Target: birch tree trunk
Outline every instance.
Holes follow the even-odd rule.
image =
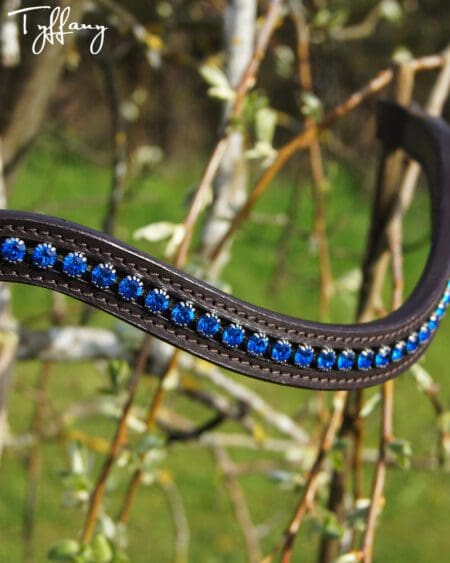
[[[17,348],[18,340],[15,319],[12,317],[10,305],[11,298],[9,285],[5,283],[0,283],[0,461],[2,454],[3,448],[8,437],[8,431],[7,408],[9,392],[11,386]],[[3,172],[2,142],[0,138],[0,208],[6,208],[6,191]]]
[[[239,131],[233,131],[230,135],[227,149],[221,164],[220,169],[213,187],[214,199],[202,235],[202,253],[206,256],[227,231],[230,221],[246,199],[247,167],[244,155],[244,135]],[[230,0],[225,13],[225,38],[227,53],[227,66],[226,71],[229,82],[233,88],[237,86],[251,59],[254,49],[257,9],[257,0]],[[229,248],[227,248],[215,264],[214,271],[208,272],[213,279],[219,277],[222,269],[229,259]],[[229,115],[231,104],[227,104],[224,109],[223,119],[225,123]]]

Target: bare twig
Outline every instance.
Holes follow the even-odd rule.
[[[317,123],[308,126],[292,140],[285,145],[279,150],[276,158],[269,168],[265,171],[249,195],[245,204],[239,211],[225,234],[209,255],[210,260],[215,261],[220,254],[223,247],[248,217],[253,207],[267,189],[270,183],[294,154],[309,147],[312,141],[316,139],[321,132],[331,126],[334,122],[347,114],[360,105],[368,98],[383,90],[391,82],[393,74],[392,70],[388,69],[381,72],[363,88],[351,96],[344,102],[330,111]]]
[[[261,559],[261,553],[257,531],[253,523],[246,501],[245,496],[236,478],[235,474],[234,465],[228,453],[223,447],[215,446],[213,450],[216,459],[223,474],[226,487],[232,504],[236,519],[243,534],[249,561],[251,563],[260,563]]]
[[[329,303],[333,287],[333,279],[326,226],[325,189],[326,180],[325,176],[321,146],[317,136],[310,144],[308,149],[310,166],[312,178],[312,189],[314,204],[314,235],[318,249],[320,278],[319,307],[320,319],[327,319]],[[297,53],[299,65],[299,78],[302,95],[313,94],[313,83],[310,59],[310,41],[309,28],[305,20],[301,9],[295,2],[291,2],[291,9],[297,32]],[[314,118],[308,116],[305,120],[305,127],[314,127]]]
[[[266,17],[262,26],[252,58],[237,87],[235,101],[228,118],[228,122],[213,151],[201,180],[193,198],[184,223],[185,231],[185,236],[177,252],[175,262],[183,264],[186,262],[187,254],[192,238],[193,231],[203,207],[205,198],[219,167],[228,145],[228,124],[240,117],[243,109],[243,104],[248,91],[254,86],[260,65],[263,59],[280,13],[281,0],[271,0]]]
[[[189,559],[190,530],[189,523],[181,494],[173,478],[165,472],[158,473],[158,482],[165,494],[172,514],[175,527],[176,535],[174,545],[175,556],[174,557],[174,563],[188,563]]]
[[[271,554],[264,558],[263,563],[271,563],[276,555],[281,553],[281,563],[289,563],[292,558],[292,552],[294,543],[302,522],[304,518],[313,506],[315,497],[317,491],[318,479],[327,453],[332,448],[337,433],[341,424],[348,392],[346,391],[339,391],[334,394],[333,409],[322,435],[316,457],[312,467],[308,474],[303,492],[295,510],[292,518],[285,532],[283,541],[277,546]]]
[[[146,339],[145,343],[141,350],[128,384],[128,397],[124,407],[122,413],[109,453],[91,496],[89,508],[84,527],[82,538],[83,543],[89,543],[92,537],[95,527],[105,491],[108,476],[124,442],[126,435],[128,416],[131,410],[140,377],[144,369],[150,353],[150,349],[151,339]]]

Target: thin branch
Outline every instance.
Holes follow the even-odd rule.
[[[391,380],[383,385],[382,418],[381,435],[379,453],[375,474],[368,517],[366,527],[362,548],[363,559],[364,563],[371,563],[373,558],[373,551],[375,532],[377,519],[382,507],[386,468],[386,458],[387,448],[393,438],[392,424],[393,414],[394,382]]]
[[[310,469],[302,495],[298,503],[293,516],[285,532],[283,541],[275,548],[271,554],[264,558],[263,563],[271,563],[276,555],[280,553],[280,559],[281,563],[289,563],[292,559],[292,552],[295,540],[303,520],[307,513],[312,509],[315,499],[318,483],[318,478],[321,472],[327,454],[333,446],[336,436],[342,422],[345,404],[348,394],[347,390],[334,393],[333,410],[325,427],[320,440],[318,451],[311,469]]]
[[[175,556],[174,557],[174,563],[188,563],[189,559],[190,530],[189,523],[181,494],[174,480],[164,472],[158,473],[158,482],[165,494],[172,514],[176,533],[174,545]]]
[[[318,248],[320,280],[319,303],[320,320],[325,320],[328,315],[329,303],[333,288],[333,280],[326,223],[325,185],[326,181],[321,146],[317,136],[310,144],[308,148],[312,182],[312,190],[314,205],[314,235]],[[297,33],[297,52],[299,67],[298,71],[300,84],[303,95],[313,93],[313,82],[310,58],[310,39],[309,28],[304,18],[302,11],[295,2],[291,2],[291,10]],[[305,122],[305,127],[314,127],[315,123],[313,117],[306,117]]]
[[[367,99],[383,90],[392,80],[393,73],[390,68],[381,72],[362,89],[351,96],[343,103],[337,106],[326,114],[324,118],[317,123],[308,126],[292,140],[285,145],[279,150],[276,158],[269,168],[265,171],[249,195],[246,202],[237,214],[226,233],[209,255],[209,260],[214,261],[219,256],[224,246],[248,217],[253,207],[264,193],[273,179],[282,169],[294,154],[309,147],[322,131],[328,128],[336,121],[347,114],[360,105]]]
[[[358,91],[351,95],[348,99],[331,110],[317,123],[306,127],[292,140],[279,149],[277,157],[272,164],[263,174],[249,195],[246,202],[237,214],[227,231],[208,257],[211,261],[216,260],[224,246],[248,217],[253,207],[267,189],[270,183],[294,154],[307,148],[319,135],[323,131],[329,128],[332,124],[352,111],[368,99],[384,90],[392,81],[394,74],[393,70],[389,68],[379,72],[371,81]],[[439,68],[446,62],[446,56],[442,54],[431,57],[425,57],[414,61],[413,68],[417,71],[429,70]]]
[[[235,515],[236,520],[241,530],[244,537],[249,563],[260,563],[261,559],[261,552],[257,530],[254,525],[248,508],[244,493],[241,488],[236,478],[235,473],[234,465],[228,453],[223,447],[215,446],[213,451],[218,464],[222,472]]]
[[[93,535],[104,495],[108,478],[113,465],[125,440],[127,431],[127,422],[137,389],[140,377],[145,368],[150,352],[151,339],[147,337],[141,350],[128,384],[128,397],[123,409],[107,459],[106,459],[95,487],[91,495],[89,507],[82,535],[82,540],[84,544],[89,543]]]
[[[184,222],[185,232],[184,238],[178,249],[175,262],[183,264],[186,262],[188,250],[191,243],[193,232],[199,216],[204,206],[204,201],[217,172],[228,145],[229,131],[229,125],[234,121],[239,118],[242,112],[244,100],[250,89],[254,86],[259,69],[280,14],[281,0],[271,0],[259,34],[253,56],[236,89],[236,96],[234,104],[228,117],[227,123],[211,155],[202,178],[194,195],[188,212]]]

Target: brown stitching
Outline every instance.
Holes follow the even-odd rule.
[[[112,295],[108,296],[98,295],[92,291],[85,291],[81,288],[73,287],[69,280],[45,279],[36,272],[32,271],[23,274],[13,271],[8,275],[23,279],[39,282],[50,289],[54,287],[65,290],[74,296],[80,296],[86,299],[95,298],[98,302],[102,302],[105,308],[116,309],[120,312],[125,313],[133,318],[141,321],[141,325],[149,325],[160,331],[171,335],[182,341],[200,346],[230,363],[238,363],[256,371],[253,375],[257,376],[259,371],[263,374],[269,374],[276,378],[286,379],[290,381],[300,380],[306,382],[324,382],[329,385],[336,385],[340,388],[349,384],[362,384],[366,382],[374,383],[388,379],[403,371],[413,363],[422,355],[426,347],[420,348],[416,353],[390,369],[380,373],[369,372],[363,377],[360,373],[356,376],[340,376],[336,378],[332,373],[328,374],[324,372],[320,377],[297,371],[282,371],[271,366],[264,366],[251,362],[247,357],[243,358],[229,353],[212,346],[211,343],[183,334],[178,333],[177,330],[161,322],[161,317],[144,316],[141,311],[129,306]]]
[[[49,238],[52,243],[66,245],[76,245],[76,248],[81,248],[90,254],[95,254],[98,259],[103,260],[107,257],[116,264],[120,263],[126,270],[132,269],[144,277],[148,276],[159,279],[171,288],[172,292],[193,295],[196,300],[211,304],[215,308],[227,313],[241,317],[251,324],[255,316],[244,311],[237,310],[235,306],[231,306],[224,302],[219,302],[203,293],[197,293],[168,277],[162,278],[159,273],[112,254],[113,253],[91,246],[87,243],[64,237],[61,233],[36,228],[10,224],[3,228],[12,230],[15,234],[19,231]],[[376,336],[346,337],[319,334],[291,328],[262,319],[256,319],[256,323],[261,326],[277,332],[303,339],[316,340],[328,343],[343,344],[348,343],[366,345],[382,344],[408,335],[411,330],[417,330],[420,324],[424,322],[434,309],[435,305],[429,308],[425,313],[415,315],[408,324],[399,329]],[[90,237],[89,233],[83,232],[83,236]],[[128,249],[122,248],[123,253]]]

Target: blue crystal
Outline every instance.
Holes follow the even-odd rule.
[[[24,241],[15,237],[6,239],[2,244],[0,251],[2,256],[5,261],[12,263],[17,263],[22,262],[26,254],[27,249]]]
[[[256,333],[249,338],[247,345],[247,351],[251,354],[255,356],[261,356],[265,354],[268,348],[269,342],[268,338],[264,334]]]
[[[165,311],[169,308],[170,302],[170,298],[168,293],[164,289],[155,288],[146,295],[145,302],[145,306],[151,311],[155,313],[160,313]]]
[[[40,268],[45,269],[53,267],[55,265],[57,258],[57,252],[54,246],[48,243],[41,243],[36,246],[33,251],[32,257],[32,261],[34,265]]]
[[[222,339],[223,343],[232,348],[235,348],[241,345],[244,340],[245,336],[245,331],[240,325],[232,324],[225,328],[222,335]]]
[[[353,350],[347,349],[340,353],[337,360],[337,366],[340,371],[349,371],[353,368],[355,360],[355,354]]]
[[[171,318],[174,323],[175,324],[181,327],[186,327],[194,321],[195,317],[195,310],[191,303],[185,302],[181,302],[174,306],[171,312]]]
[[[77,252],[71,252],[65,256],[63,262],[62,269],[64,273],[71,277],[79,277],[85,273],[87,269],[87,260],[83,253]]]
[[[419,347],[419,336],[417,332],[414,332],[408,337],[406,345],[406,349],[408,354],[413,354]]]
[[[426,343],[429,340],[430,336],[430,329],[429,329],[427,324],[426,323],[421,326],[421,327],[418,335],[420,344]]]
[[[221,322],[219,318],[215,315],[210,313],[207,313],[199,318],[197,325],[197,329],[199,333],[207,337],[213,337],[219,333],[221,326]]]
[[[273,345],[271,351],[271,358],[275,361],[281,363],[287,362],[291,356],[292,350],[292,346],[288,341],[284,340],[277,340]]]
[[[115,283],[117,278],[115,269],[111,264],[107,263],[103,263],[98,265],[92,270],[91,275],[92,282],[98,287],[104,289],[111,287]]]
[[[438,323],[438,318],[433,314],[430,318],[428,322],[428,327],[430,331],[430,332],[434,332],[438,327],[439,321]]]
[[[294,355],[294,363],[298,366],[304,368],[311,366],[313,362],[315,357],[315,353],[313,348],[305,344],[301,344],[296,351]]]
[[[383,347],[379,349],[375,356],[375,367],[380,368],[384,368],[388,366],[390,362],[391,356],[391,348],[387,346],[383,346]]]
[[[450,303],[450,290],[446,289],[448,290],[445,292],[442,300],[445,306],[448,306]]]
[[[406,351],[407,347],[406,343],[403,341],[398,341],[394,346],[392,350],[391,358],[393,362],[397,362],[403,359],[405,356]]]
[[[373,365],[375,355],[372,349],[365,349],[358,355],[357,362],[357,366],[359,370],[365,371],[370,369]]]
[[[441,320],[444,316],[446,311],[446,307],[442,301],[441,301],[438,306],[434,312],[434,314],[438,320]]]
[[[129,275],[122,279],[119,284],[118,291],[119,295],[128,301],[133,301],[142,296],[144,290],[142,281],[137,276]]]
[[[317,366],[320,370],[324,371],[328,371],[332,369],[335,363],[336,359],[336,355],[333,350],[329,348],[324,348],[319,354],[317,360]]]

